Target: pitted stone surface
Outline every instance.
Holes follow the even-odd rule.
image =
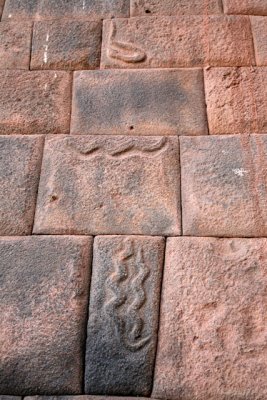
[[[233,16],[208,15],[204,16],[181,16],[177,17],[157,16],[146,18],[116,19],[104,21],[103,30],[103,39],[101,61],[102,68],[137,68],[201,67],[205,65],[218,66],[234,66],[254,64],[254,53],[251,29],[249,17],[245,16]]]
[[[156,14],[159,15],[168,15],[172,16],[176,14],[179,15],[193,15],[222,14],[222,5],[221,0],[189,0],[191,1],[185,0],[131,0],[131,16],[147,16]]]
[[[36,71],[32,72],[26,71],[0,71],[0,85],[1,89],[0,96],[0,134],[26,134],[69,133],[70,107],[71,85],[71,76],[68,72],[56,71]]]
[[[46,140],[39,191],[34,229],[34,233],[53,234],[123,234],[180,235],[179,159],[178,138],[174,137],[73,136],[66,137],[50,137]]]
[[[0,328],[1,336],[0,359],[0,393],[10,393],[24,395],[40,393],[59,394],[65,393],[74,394],[82,393],[83,365],[83,352],[87,314],[89,279],[89,272],[91,257],[91,239],[80,237],[41,237],[13,238],[0,239],[0,269],[1,273],[0,286],[0,299],[1,309]]]
[[[67,70],[94,69],[99,67],[100,63],[101,42],[102,22],[100,21],[60,21],[43,21],[35,22],[34,28],[31,63],[31,69],[60,69]]]
[[[251,67],[249,68],[211,68],[205,70],[205,86],[209,129],[211,134],[227,134],[250,133],[267,133],[267,67]]]
[[[0,235],[4,236],[9,235],[30,235],[32,230],[39,179],[41,164],[43,145],[43,139],[39,136],[0,136],[0,229]]]
[[[123,134],[150,135],[188,134],[193,135],[207,134],[207,126],[202,69],[178,70],[161,70],[150,70],[134,71],[130,70],[120,71],[90,71],[74,73],[74,81],[71,132],[75,134]]]
[[[166,261],[164,270],[159,339],[156,364],[153,397],[158,399],[203,400],[220,400],[231,399],[262,400],[267,398],[267,390],[266,373],[267,369],[266,348],[266,338],[267,334],[266,319],[267,301],[266,297],[267,279],[266,269],[267,257],[267,239],[227,239],[205,238],[171,238],[167,240]]]
[[[267,135],[255,135],[249,136],[223,136],[197,138],[181,138],[182,191],[183,227],[183,235],[197,236],[254,237],[267,235]]]
[[[124,237],[115,236],[111,237],[96,237],[94,245],[94,251],[87,339],[85,381],[85,392],[99,394],[142,395],[149,396],[151,391],[157,338],[159,301],[160,297],[161,279],[165,244],[163,238],[140,237],[132,236]]]
[[[32,24],[23,22],[19,23],[7,22],[0,22],[0,69],[24,69],[28,70],[30,62],[31,41],[32,31]]]
[[[255,53],[256,61],[257,65],[262,66],[267,66],[267,16],[265,17],[260,17],[254,16],[256,17],[251,17],[252,29],[254,41]]]
[[[261,15],[267,15],[267,0],[223,0],[224,8],[224,12],[228,14],[240,14]]]

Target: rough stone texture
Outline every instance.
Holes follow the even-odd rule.
[[[24,23],[0,22],[0,69],[29,69],[32,27],[32,23]]]
[[[205,70],[205,86],[209,128],[211,134],[226,134],[249,133],[267,133],[267,67],[252,67],[250,68],[213,68]]]
[[[222,5],[221,0],[158,0],[131,0],[131,16],[147,16],[156,14],[159,15],[168,15],[172,16],[176,14],[179,15],[194,15],[198,14],[202,15],[213,14],[222,14]]]
[[[43,143],[42,138],[37,136],[0,136],[0,231],[0,235],[27,235],[31,234],[34,216],[41,163]]]
[[[249,136],[220,136],[196,138],[181,138],[182,191],[183,227],[183,235],[201,236],[252,237],[267,236],[267,135],[255,135]]]
[[[251,17],[252,29],[254,41],[255,53],[256,61],[257,65],[266,66],[267,66],[267,17]]]
[[[174,137],[166,137],[80,136],[66,137],[50,137],[46,142],[39,191],[34,229],[34,233],[59,234],[121,234],[180,235],[179,159],[178,138]]]
[[[224,6],[224,12],[227,14],[238,14],[259,15],[267,15],[267,0],[223,0]]]
[[[189,400],[223,400],[230,399],[263,400],[267,397],[266,318],[267,300],[266,296],[267,280],[266,268],[267,256],[267,239],[227,239],[205,238],[170,238],[167,242],[167,247],[161,307],[160,328],[153,394],[154,398]]]
[[[152,388],[153,373],[157,339],[158,318],[161,284],[161,278],[165,244],[163,238],[140,237],[132,236],[126,237],[115,236],[111,237],[96,237],[94,245],[94,252],[88,326],[87,335],[85,385],[85,393],[101,394],[140,395],[149,396]]]
[[[71,76],[69,72],[53,71],[28,72],[24,71],[0,71],[0,85],[1,89],[0,96],[0,134],[26,134],[69,133],[70,108],[71,86]]]
[[[102,18],[123,17],[129,17],[130,0],[71,0],[73,1],[65,0],[6,0],[3,15],[3,20],[8,18],[13,19],[60,19],[64,18],[71,19],[79,18],[80,19],[94,19],[98,20]]]
[[[0,393],[22,394],[78,394],[82,393],[83,367],[83,351],[87,316],[89,277],[89,271],[91,259],[91,239],[79,237],[41,237],[13,238],[0,239],[0,269],[1,273],[0,290],[1,317],[0,322],[1,341],[0,352]]]
[[[143,68],[150,67],[154,68],[165,67],[196,67],[205,65],[222,66],[254,65],[254,53],[251,29],[249,17],[243,16],[207,16],[156,17],[106,20],[103,26],[103,39],[101,61],[102,68]]]
[[[0,18],[1,18],[4,5],[5,0],[0,0]]]
[[[32,48],[31,69],[62,69],[66,70],[89,69],[94,69],[100,66],[101,39],[102,25],[101,21],[41,21],[34,24],[33,44]]]
[[[181,134],[199,135],[207,133],[207,125],[202,70],[198,69],[186,70],[151,70],[135,71],[131,70],[119,71],[97,71],[79,72],[75,74],[73,95],[71,134],[127,134],[127,130],[130,134],[145,135],[158,135]]]

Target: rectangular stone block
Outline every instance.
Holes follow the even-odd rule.
[[[92,239],[87,237],[37,237],[31,236],[24,238],[12,237],[0,239],[0,269],[1,273],[0,288],[0,301],[1,309],[0,328],[1,336],[0,359],[0,394],[11,393],[15,395],[46,394],[56,395],[65,393],[74,394],[82,394],[83,374],[83,351],[85,343],[85,331],[87,319],[89,276],[92,248]]]
[[[42,157],[43,145],[43,139],[39,136],[0,136],[0,210],[0,235],[4,236],[9,235],[30,235],[32,231],[39,178]]]
[[[71,76],[69,72],[56,71],[36,71],[32,72],[26,71],[0,71],[0,85],[1,89],[0,96],[0,133],[3,134],[65,134],[69,133],[70,113],[71,83]]]
[[[160,137],[90,136],[66,136],[58,138],[50,137],[46,140],[34,228],[34,233],[59,234],[107,234],[180,235],[179,149],[177,137]]]
[[[238,14],[259,15],[267,15],[267,0],[223,0],[224,10],[225,14]]]
[[[267,17],[258,17],[254,16],[256,17],[251,17],[252,30],[253,34],[256,60],[257,65],[262,66],[267,66]]]
[[[104,21],[101,63],[101,68],[161,68],[184,67],[223,66],[245,66],[255,64],[254,51],[249,17],[243,16],[199,15],[195,16],[181,16],[177,17],[159,16],[152,16],[148,18],[115,19]]]
[[[32,52],[31,59],[31,69],[60,69],[66,70],[89,69],[94,69],[100,66],[101,41],[102,25],[102,21],[45,21],[35,22],[34,26]]]
[[[149,396],[151,392],[157,339],[158,319],[162,268],[165,244],[163,238],[141,237],[132,236],[126,237],[115,236],[111,237],[96,237],[94,245],[94,252],[87,336],[85,382],[85,392],[97,394]]]
[[[183,235],[198,236],[249,237],[267,236],[267,135],[252,135],[250,136],[223,136],[195,138],[181,138],[182,191],[183,227]]]
[[[199,135],[207,133],[206,107],[205,103],[202,70],[198,69],[181,70],[169,69],[165,70],[149,70],[135,71],[131,70],[95,71],[77,72],[74,76],[74,83],[71,126],[71,133],[78,134],[125,134],[129,133],[139,135],[167,135],[180,134]]]
[[[222,4],[221,0],[189,0],[147,0],[131,0],[131,16],[138,16],[161,15],[167,15],[172,16],[176,14],[179,15],[195,15],[222,14]]]
[[[37,20],[44,19],[94,19],[98,20],[106,18],[123,17],[128,17],[130,9],[130,0],[74,0],[70,1],[62,0],[6,0],[3,15],[3,19],[33,19]]]
[[[158,399],[203,400],[243,399],[250,400],[267,398],[266,373],[267,369],[266,346],[267,331],[266,326],[266,297],[267,277],[266,273],[267,251],[267,239],[227,239],[205,238],[170,238],[167,242],[166,260],[164,272],[160,322],[159,340],[156,363],[153,397]]]
[[[251,67],[249,68],[216,68],[206,69],[205,74],[205,88],[209,128],[210,134],[267,133],[267,67]]]

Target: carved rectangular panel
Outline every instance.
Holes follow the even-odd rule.
[[[131,236],[126,237],[118,236],[107,237],[103,236],[95,239],[88,328],[86,355],[85,390],[87,394],[132,395],[148,396],[151,391],[157,336],[162,267],[164,255],[164,238]]]

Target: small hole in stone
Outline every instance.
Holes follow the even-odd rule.
[[[132,130],[134,129],[134,126],[130,126],[129,129]]]
[[[51,201],[56,201],[58,198],[58,196],[56,195],[52,195],[51,197]]]
[[[146,9],[145,12],[146,13],[148,14],[152,12],[148,9]]]

